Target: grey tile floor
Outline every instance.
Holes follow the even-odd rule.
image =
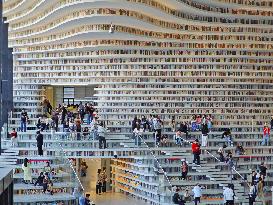
[[[100,160],[86,160],[86,161],[88,165],[88,169],[87,176],[83,178],[81,178],[81,180],[86,192],[91,194],[91,200],[93,200],[96,205],[149,205],[142,200],[138,200],[124,194],[115,192],[108,192],[101,195],[97,195],[95,194],[96,176],[97,169],[101,168],[100,167]]]

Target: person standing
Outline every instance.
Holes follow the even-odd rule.
[[[102,183],[102,193],[105,193],[106,191],[107,177],[106,171],[106,167],[103,167],[103,169],[101,173]]]
[[[65,107],[64,108],[64,104],[61,109],[61,124],[62,124],[66,123],[64,122],[65,120],[66,114],[67,116],[67,111]]]
[[[201,152],[200,145],[198,139],[196,139],[192,144],[192,150],[194,157],[193,164],[197,163],[197,165],[200,165],[200,156]]]
[[[103,126],[103,123],[101,122],[98,127],[97,129],[99,141],[99,148],[101,149],[105,149],[106,147],[106,140],[105,136],[106,130]]]
[[[59,121],[58,113],[53,113],[52,120],[55,127],[56,133],[58,131],[58,127]]]
[[[93,112],[95,111],[93,107],[89,102],[86,106],[86,109],[85,109],[88,116],[87,117],[87,124],[90,124],[92,122],[93,118]]]
[[[23,109],[21,113],[21,118],[20,129],[22,132],[26,132],[27,128],[27,124],[26,126],[28,118],[27,112]]]
[[[201,202],[202,190],[199,184],[195,184],[197,185],[192,189],[192,191],[194,195],[194,199],[195,205],[197,205],[199,201],[200,204]]]
[[[271,116],[271,122],[270,120],[271,128],[272,130],[273,128],[273,116]]]
[[[11,138],[11,143],[12,147],[17,147],[18,146],[18,142],[17,137],[18,136],[16,131],[15,128],[13,128],[11,134],[10,132]]]
[[[262,176],[266,177],[267,168],[264,163],[265,162],[261,162],[261,165],[259,167],[260,171],[260,175],[264,175]]]
[[[140,127],[140,124],[137,123],[137,125],[135,129],[133,130],[135,142],[135,146],[140,146],[141,144],[141,138],[143,131]]]
[[[96,194],[100,194],[99,195],[101,194],[102,185],[101,170],[102,169],[98,169],[97,175],[96,190]]]
[[[159,139],[160,137],[161,139],[162,131],[162,122],[158,117],[154,125],[155,132]]]
[[[270,129],[267,125],[266,123],[263,129],[263,138],[262,145],[267,145],[265,146],[269,145],[269,139],[270,133]]]
[[[252,182],[250,187],[249,194],[249,205],[254,205],[254,203],[256,200],[257,193],[257,189],[254,182]]]
[[[204,125],[203,123],[201,127],[202,137],[201,135],[202,139],[202,147],[207,147],[208,134],[209,132],[208,126],[205,122]]]
[[[259,180],[258,185],[257,183],[258,193],[259,201],[260,199],[263,203],[264,205],[264,181],[262,177],[260,177]]]
[[[82,103],[81,101],[78,108],[78,110],[80,117],[80,118],[83,123],[85,113],[85,109],[83,104]]]
[[[81,125],[81,120],[79,116],[75,119],[75,126],[76,136],[77,140],[81,140],[81,130],[82,132]]]
[[[43,133],[42,135],[40,131],[37,131],[37,135],[36,139],[37,141],[38,155],[42,156],[43,154],[43,147],[42,149],[43,143]]]
[[[81,196],[79,198],[79,205],[86,205],[86,199],[84,193],[82,192]]]
[[[235,196],[233,189],[232,190],[232,186],[230,183],[227,188],[226,187],[223,193],[224,199],[225,204],[228,205],[234,205],[234,194]]]
[[[31,168],[31,164],[30,164],[28,159],[26,158],[25,158],[23,163],[22,165],[22,169],[24,173],[24,176],[23,183],[28,184],[27,181],[31,182],[30,183],[32,182],[32,178],[31,174],[32,174]]]

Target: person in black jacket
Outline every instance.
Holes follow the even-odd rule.
[[[206,147],[207,145],[208,134],[209,132],[208,126],[205,122],[203,125],[202,123],[201,133],[202,131],[202,147]]]
[[[43,142],[43,133],[42,135],[40,131],[37,131],[37,135],[36,139],[37,141],[38,155],[42,156],[43,154],[43,148],[42,150]]]
[[[262,176],[266,177],[267,168],[264,163],[263,161],[259,167],[260,171],[260,175],[264,175]]]
[[[37,180],[34,185],[35,187],[38,183],[38,186],[43,186],[43,182],[44,178],[43,172],[41,172],[38,178],[37,179]]]
[[[178,188],[173,196],[173,203],[175,204],[184,205],[185,204],[184,200],[182,200],[180,195],[179,194],[179,190]]]

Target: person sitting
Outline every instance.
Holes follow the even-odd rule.
[[[161,140],[161,144],[162,146],[166,146],[168,141],[168,136],[164,134],[163,136],[162,134]]]
[[[43,186],[43,181],[45,176],[44,176],[43,172],[41,172],[36,181],[34,184],[35,187],[38,183],[38,186]]]
[[[52,196],[53,194],[53,182],[51,181],[50,180],[47,186],[47,190]]]
[[[50,163],[51,162],[47,161],[45,167],[44,168],[44,172],[47,173],[47,174],[52,181],[52,169],[50,165]]]
[[[84,127],[83,132],[83,136],[86,138],[90,133],[88,127]]]
[[[238,155],[244,155],[245,153],[245,151],[242,145],[243,144],[238,144],[235,150],[235,153]]]
[[[192,201],[191,200],[191,195],[188,189],[187,188],[184,194],[184,199],[185,203],[188,202]]]
[[[228,130],[224,131],[223,135],[222,133],[222,138],[224,138],[228,145],[229,146],[233,147],[233,142],[230,129],[226,129]]]
[[[183,140],[181,131],[179,131],[181,130],[177,131],[175,136],[176,144],[180,146],[183,144]]]
[[[48,186],[48,185],[50,181],[50,180],[47,173],[45,173],[45,174],[42,185],[43,187],[43,193],[46,193]]]
[[[174,195],[173,196],[173,200],[172,200],[174,204],[184,205],[185,204],[180,195],[179,194],[179,189],[176,189],[176,191]]]
[[[220,162],[225,162],[224,151],[224,149],[228,146],[224,145],[223,144],[223,148],[222,146],[218,149],[217,153],[218,152],[220,160]]]

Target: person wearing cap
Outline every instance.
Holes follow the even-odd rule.
[[[200,145],[198,139],[196,139],[192,144],[192,150],[194,157],[193,164],[197,163],[197,165],[200,165],[200,156],[201,152]]]

